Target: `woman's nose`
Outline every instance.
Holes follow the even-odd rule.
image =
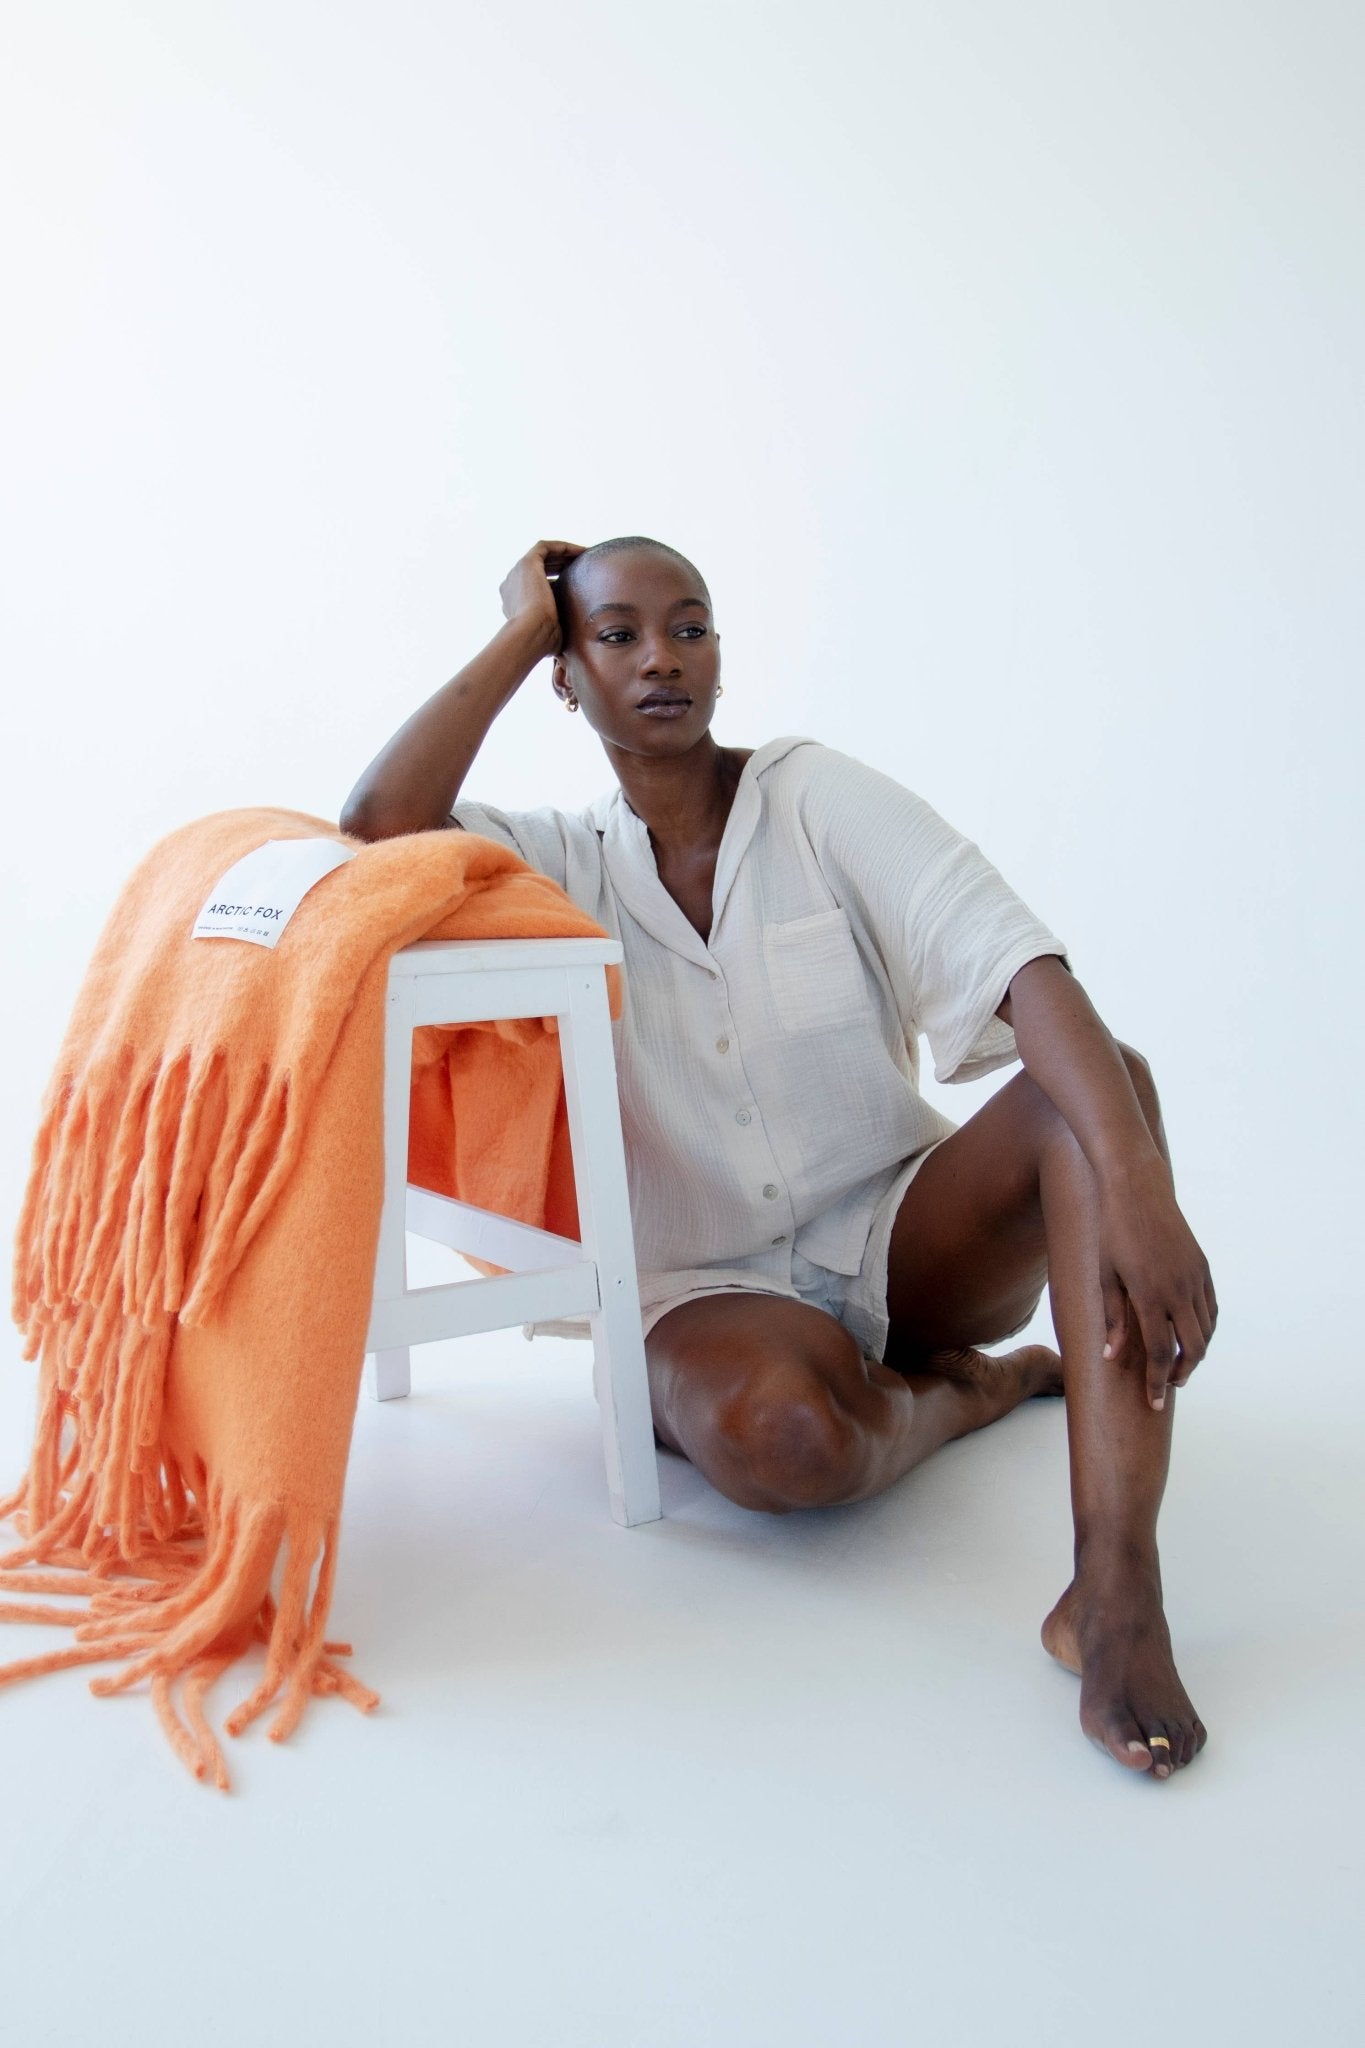
[[[649,677],[678,675],[681,671],[676,645],[669,637],[661,636],[658,640],[647,638],[642,640],[640,658],[641,673]]]

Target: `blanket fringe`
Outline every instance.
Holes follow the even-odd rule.
[[[336,1526],[284,1505],[211,1497],[201,1504],[163,1442],[164,1384],[176,1322],[205,1323],[296,1163],[303,1124],[288,1072],[230,1069],[222,1048],[148,1061],[127,1045],[74,1076],[55,1076],[46,1096],[15,1245],[14,1316],[25,1337],[25,1357],[40,1359],[40,1404],[29,1475],[0,1508],[24,1539],[0,1558],[0,1591],[25,1597],[0,1603],[0,1620],[72,1628],[72,1646],[0,1666],[0,1684],[81,1664],[125,1660],[123,1670],[91,1680],[91,1691],[105,1697],[149,1681],[155,1709],[172,1747],[195,1776],[227,1789],[227,1764],[205,1714],[205,1694],[255,1639],[267,1647],[263,1680],[226,1722],[239,1734],[284,1691],[270,1734],[278,1741],[293,1730],[311,1696],[336,1693],[369,1712],[378,1698],[334,1662],[349,1646],[323,1641],[336,1566]],[[278,1605],[267,1589],[282,1559]]]
[[[203,1523],[191,1505],[186,1525],[159,1543],[145,1540],[136,1558],[109,1557],[93,1572],[85,1560],[96,1525],[89,1480],[55,1505],[46,1525],[0,1559],[0,1591],[72,1595],[73,1605],[0,1603],[0,1619],[72,1628],[73,1645],[0,1666],[0,1685],[84,1664],[121,1660],[123,1669],[91,1679],[91,1692],[106,1698],[148,1681],[155,1711],[175,1753],[195,1777],[227,1791],[230,1781],[224,1755],[205,1714],[205,1694],[254,1641],[264,1641],[267,1658],[261,1682],[224,1722],[235,1737],[284,1693],[268,1734],[277,1742],[292,1733],[311,1698],[336,1694],[368,1713],[379,1697],[335,1662],[350,1646],[324,1639],[336,1572],[337,1523],[280,1503],[247,1503],[211,1493]],[[277,1564],[281,1566],[278,1601],[268,1587]],[[244,1625],[241,1616],[261,1586],[255,1611]],[[71,1569],[54,1568],[57,1559],[70,1561]]]
[[[13,1319],[29,1336],[28,1358],[37,1356],[44,1330],[57,1321],[100,1318],[98,1335],[105,1337],[114,1314],[151,1328],[176,1315],[192,1325],[205,1323],[296,1164],[303,1123],[289,1071],[229,1065],[224,1049],[188,1050],[151,1061],[126,1046],[82,1074],[55,1077],[45,1099],[16,1240]],[[146,1405],[138,1414],[140,1443],[154,1441],[159,1417]],[[84,1322],[81,1349],[96,1331]]]

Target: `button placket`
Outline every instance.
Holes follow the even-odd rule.
[[[735,1054],[740,1070],[739,1079],[744,1080],[742,1051],[734,1034],[734,1025],[729,1011],[728,988],[723,987],[719,992],[727,1027],[713,1042],[718,1055]],[[746,1106],[735,1110],[734,1122],[739,1128],[753,1129],[756,1135],[766,1140],[762,1119],[755,1107]],[[785,1190],[778,1182],[770,1181],[762,1184],[761,1193],[766,1202],[777,1202],[784,1196]],[[790,1232],[782,1232],[772,1236],[770,1243],[775,1250],[790,1244]],[[723,982],[723,978],[715,968],[707,968],[711,980]],[[778,1163],[770,1155],[768,1163],[774,1167]]]

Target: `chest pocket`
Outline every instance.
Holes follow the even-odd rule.
[[[872,1003],[867,981],[846,913],[837,907],[786,922],[766,925],[763,937],[765,964],[779,1022],[785,1031],[796,1034],[825,1030],[847,1024],[867,1013]]]

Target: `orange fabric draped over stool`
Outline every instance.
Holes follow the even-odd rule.
[[[15,1251],[14,1316],[41,1371],[35,1442],[27,1477],[1,1508],[23,1540],[0,1559],[0,1619],[73,1625],[73,1645],[0,1668],[0,1682],[109,1659],[123,1667],[91,1682],[94,1693],[117,1693],[146,1680],[168,1738],[194,1774],[227,1787],[225,1759],[204,1711],[207,1688],[256,1641],[266,1645],[261,1681],[225,1722],[235,1735],[278,1699],[271,1737],[287,1736],[314,1695],[338,1693],[367,1711],[378,1699],[341,1662],[349,1647],[327,1640],[343,1487],[368,1322],[382,1194],[384,1012],[388,962],[396,949],[420,939],[563,938],[601,933],[558,887],[491,840],[446,830],[367,844],[305,896],[273,949],[189,933],[216,881],[265,839],[344,838],[333,824],[292,811],[264,808],[223,812],[184,827],[156,845],[125,885],[96,947],[47,1092]],[[570,1237],[578,1228],[555,1020],[532,1019],[426,1028],[414,1034],[411,1177],[421,1185]]]

